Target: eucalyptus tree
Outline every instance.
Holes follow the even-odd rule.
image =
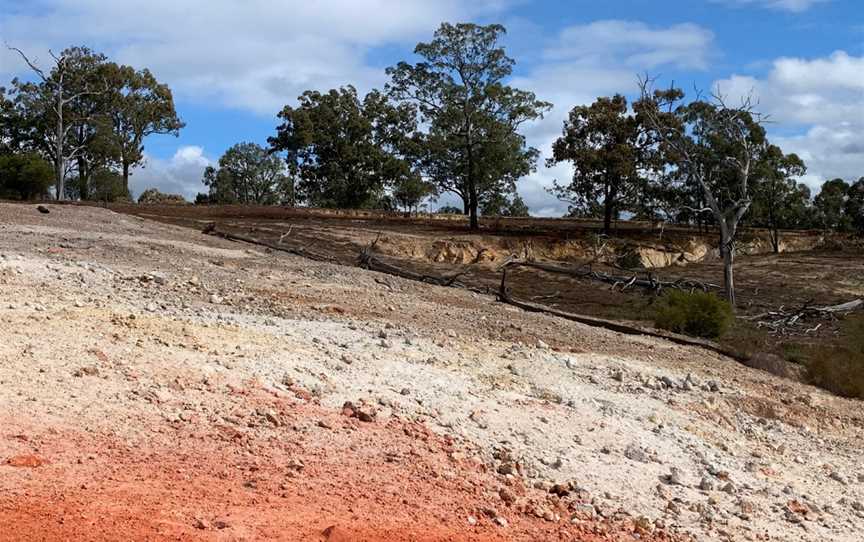
[[[652,87],[652,81],[647,79],[640,80],[641,98],[635,106],[637,113],[655,133],[669,161],[681,171],[683,177],[700,188],[706,203],[705,208],[689,209],[694,213],[710,212],[718,225],[720,236],[719,248],[723,261],[724,293],[731,306],[735,306],[734,265],[735,243],[740,222],[752,204],[755,168],[768,145],[761,117],[755,112],[751,99],[745,98],[739,106],[730,106],[719,93],[708,100],[698,99],[689,103],[683,103],[684,95],[680,89],[656,90]]]
[[[780,228],[802,227],[805,218],[806,208],[809,202],[809,190],[794,179],[806,174],[806,165],[796,154],[785,155],[779,147],[769,144],[754,171],[757,180],[753,187],[753,195],[752,224],[768,228],[774,253],[780,253]]]
[[[278,126],[276,135],[268,139],[271,152],[284,153],[290,176],[295,179],[298,195],[310,205],[324,207],[351,208],[367,208],[376,206],[386,190],[406,181],[416,175],[415,166],[414,133],[416,129],[416,114],[412,105],[392,103],[386,95],[374,90],[361,99],[354,87],[348,86],[326,92],[308,91],[299,97],[297,106],[287,106],[278,114],[283,123]]]
[[[107,75],[109,87],[107,111],[117,155],[117,160],[123,179],[124,185],[128,192],[130,170],[144,160],[144,139],[155,134],[168,134],[178,136],[180,131],[185,125],[180,119],[175,108],[172,91],[167,85],[159,82],[148,69],[137,70],[129,66],[112,64]]]
[[[281,203],[285,200],[290,181],[281,158],[271,153],[267,149],[256,144],[247,142],[234,145],[227,150],[219,160],[218,169],[211,166],[205,169],[203,182],[210,190],[210,203],[234,203],[267,205]]]
[[[540,118],[552,105],[538,100],[534,93],[514,88],[506,84],[515,63],[506,53],[500,42],[506,31],[502,25],[451,24],[443,23],[435,33],[432,42],[418,44],[413,52],[423,60],[414,64],[403,61],[386,70],[391,79],[386,88],[390,96],[400,101],[415,104],[429,130],[424,145],[426,150],[424,164],[427,176],[437,184],[440,191],[454,192],[462,198],[473,229],[479,229],[478,208],[482,199],[488,194],[515,190],[515,180],[533,169],[538,153],[527,147],[524,137],[517,132],[522,124]]]
[[[65,180],[70,163],[86,150],[86,144],[75,140],[75,131],[85,124],[94,120],[91,112],[81,104],[106,93],[108,85],[96,75],[96,71],[105,60],[104,56],[94,53],[86,47],[74,47],[66,49],[58,55],[49,51],[53,66],[47,71],[40,67],[18,48],[8,47],[12,51],[17,52],[38,79],[34,82],[13,81],[16,105],[22,118],[26,120],[31,144],[42,151],[54,163],[55,197],[63,200],[65,195]]]
[[[635,208],[639,197],[645,193],[642,171],[649,167],[648,152],[649,147],[645,142],[645,134],[636,116],[629,113],[626,98],[620,95],[601,97],[589,106],[577,106],[573,108],[564,124],[563,133],[553,144],[553,156],[546,163],[550,167],[562,162],[570,162],[574,169],[569,184],[561,184],[556,180],[550,192],[562,200],[571,204],[571,212],[591,214],[598,209],[603,215],[603,233],[610,233],[612,220],[623,210],[631,210],[628,206]]]

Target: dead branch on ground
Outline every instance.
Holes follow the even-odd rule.
[[[510,257],[503,262],[499,269],[500,270],[510,267],[522,266],[557,274],[562,274],[578,278],[598,281],[610,284],[613,290],[619,287],[622,292],[635,287],[659,294],[664,289],[674,289],[692,291],[699,290],[707,292],[713,289],[720,289],[719,285],[703,282],[693,279],[682,278],[674,281],[663,281],[649,273],[641,279],[637,273],[631,276],[614,275],[604,272],[593,271],[590,267],[571,268],[552,264],[519,260]]]

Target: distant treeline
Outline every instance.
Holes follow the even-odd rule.
[[[502,47],[503,25],[444,24],[429,42],[415,46],[416,63],[401,62],[387,69],[388,83],[362,96],[351,84],[324,92],[309,90],[278,114],[279,124],[265,147],[251,142],[234,145],[202,177],[208,191],[197,196],[196,203],[232,203],[302,205],[320,207],[418,210],[423,202],[450,193],[462,203],[442,210],[467,214],[474,228],[480,215],[527,216],[529,210],[516,191],[518,181],[536,170],[541,153],[527,144],[522,128],[553,108],[530,92],[507,85],[515,63]],[[802,159],[770,143],[757,113],[748,104],[732,108],[719,96],[686,101],[680,89],[654,91],[646,79],[640,97],[631,103],[622,95],[598,98],[593,104],[573,107],[545,164],[569,163],[573,176],[556,181],[548,191],[569,204],[569,216],[602,218],[607,231],[621,217],[735,229],[739,223],[773,229],[816,228],[843,231],[864,231],[864,181],[828,180],[814,198],[806,185],[796,182],[807,170]],[[148,71],[120,65],[84,47],[74,47],[52,56],[50,69],[31,62],[23,51],[17,51],[34,73],[33,82],[14,79],[8,89],[0,89],[0,197],[28,199],[49,197],[108,200],[129,198],[129,172],[143,161],[145,138],[152,134],[177,134],[184,125],[175,111],[171,90]]]

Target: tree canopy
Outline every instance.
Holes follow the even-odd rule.
[[[523,123],[540,118],[552,105],[539,100],[533,93],[508,86],[505,81],[511,75],[515,61],[507,55],[500,42],[506,31],[502,25],[451,24],[443,23],[435,33],[432,42],[418,44],[414,51],[422,60],[414,64],[402,62],[386,70],[391,79],[386,88],[390,96],[399,101],[416,105],[423,121],[430,127],[423,137],[423,164],[425,173],[438,187],[440,192],[453,192],[462,198],[473,230],[478,228],[478,209],[485,194],[514,193],[516,180],[533,170],[539,153],[528,146],[518,130]]]
[[[413,107],[406,104],[394,105],[380,92],[372,91],[361,100],[353,86],[347,86],[324,93],[309,90],[300,96],[296,107],[286,106],[279,114],[282,124],[277,126],[277,135],[268,139],[272,151],[283,153],[299,197],[310,205],[321,207],[352,208],[374,207],[383,195],[385,188],[390,188],[416,175],[413,167],[411,138],[416,128],[416,117]]]
[[[293,187],[281,159],[256,143],[239,143],[229,148],[218,161],[218,168],[209,166],[205,169],[202,181],[209,190],[208,203],[234,203],[263,205],[290,202],[293,197]]]

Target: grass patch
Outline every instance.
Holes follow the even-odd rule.
[[[690,293],[678,290],[668,291],[659,301],[655,315],[655,326],[662,329],[704,338],[719,338],[726,332],[733,320],[733,313],[729,304],[712,293],[702,292]]]

